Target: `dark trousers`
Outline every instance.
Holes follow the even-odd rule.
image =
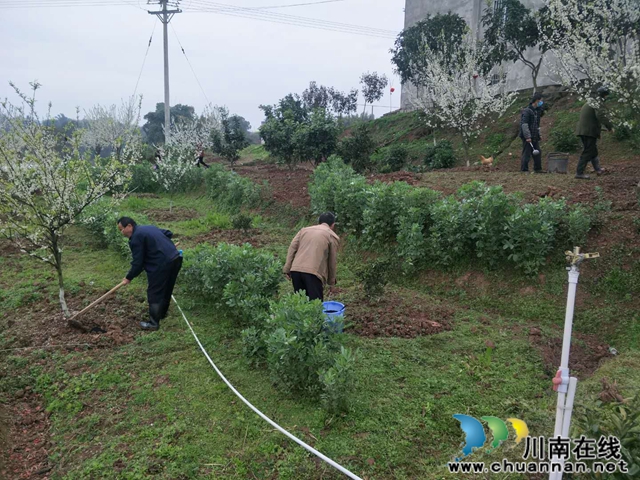
[[[209,167],[203,160],[203,158],[198,157],[196,165],[197,166],[199,167],[201,165],[205,168],[209,168]]]
[[[152,319],[158,322],[166,317],[171,300],[172,293],[180,270],[182,266],[183,257],[178,257],[166,266],[152,273],[148,273],[148,284],[147,295],[149,306],[149,314]]]
[[[529,163],[531,158],[533,157],[534,165],[534,171],[538,172],[542,172],[542,152],[540,151],[540,154],[533,156],[533,149],[540,150],[539,141],[540,140],[534,140],[530,143],[523,139],[523,147],[521,159],[521,171],[525,172],[529,172]]]
[[[323,283],[318,277],[312,274],[297,272],[290,272],[290,274],[295,292],[304,291],[309,299],[312,300],[318,299],[323,301]]]
[[[580,136],[583,147],[583,151],[580,157],[577,168],[577,174],[580,175],[584,174],[586,167],[589,163],[592,163],[594,170],[599,172],[600,168],[598,155],[599,155],[597,144],[597,138],[585,136]]]

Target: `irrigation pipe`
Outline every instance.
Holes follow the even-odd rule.
[[[352,479],[357,480],[362,480],[362,479],[313,448],[302,441],[277,424],[255,407],[238,392],[235,388],[225,377],[212,360],[201,343],[193,328],[174,296],[172,294],[172,298],[201,350],[211,365],[220,377],[233,392],[242,401],[259,416],[283,434],[311,453]]]

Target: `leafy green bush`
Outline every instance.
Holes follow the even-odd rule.
[[[356,274],[363,286],[366,296],[370,299],[376,299],[380,297],[384,294],[384,288],[388,282],[390,271],[392,264],[389,259],[379,259],[362,266],[357,270]]]
[[[425,150],[424,164],[429,168],[434,169],[450,168],[454,166],[457,160],[451,142],[446,140],[434,145],[428,145]]]
[[[408,157],[408,149],[406,145],[402,144],[394,144],[386,151],[385,162],[385,166],[388,167],[389,171],[394,172],[399,171],[406,165]]]
[[[250,207],[254,206],[260,201],[260,187],[248,179],[242,177],[235,172],[226,170],[221,164],[212,164],[205,174],[205,179],[207,190],[207,194],[219,207],[231,210],[238,209],[243,206]]]
[[[133,192],[140,193],[157,193],[163,191],[162,187],[155,181],[152,171],[153,166],[149,163],[144,163],[142,164],[137,164],[132,167],[132,178],[128,185],[128,189]]]
[[[130,257],[131,253],[128,243],[128,239],[122,235],[117,227],[117,221],[120,217],[125,216],[131,217],[140,225],[149,223],[148,217],[139,213],[122,210],[118,207],[117,203],[110,199],[103,198],[85,209],[80,219],[80,223],[88,229],[91,234],[98,238],[102,246],[112,248],[125,257]]]
[[[551,143],[556,151],[570,153],[576,152],[579,146],[579,139],[576,135],[576,126],[579,120],[579,113],[575,112],[561,112],[556,115],[556,121],[551,131],[550,136]]]
[[[338,213],[338,219],[341,231],[360,234],[362,230],[362,217],[366,202],[368,185],[364,177],[355,173],[352,168],[344,164],[340,157],[332,156],[324,163],[315,169],[309,188],[313,213],[317,215],[329,211]]]
[[[397,182],[387,183],[377,182],[368,188],[366,205],[362,215],[363,230],[362,235],[363,242],[366,247],[378,249],[388,248],[390,242],[394,242],[398,233],[399,219],[407,208],[406,197],[413,187],[404,182]]]
[[[636,394],[630,402],[615,402],[607,405],[598,400],[594,407],[580,407],[576,409],[575,424],[576,437],[582,435],[597,441],[604,437],[615,437],[620,441],[621,447],[620,452],[623,460],[627,465],[628,470],[626,473],[620,472],[605,475],[596,473],[592,473],[588,478],[599,479],[606,478],[623,480],[637,478],[640,473],[640,394]]]
[[[320,397],[326,409],[331,413],[346,411],[348,407],[348,397],[354,385],[353,372],[355,361],[354,353],[340,345],[340,336],[325,328],[325,315],[320,301],[308,301],[304,293],[300,292],[271,302],[268,317],[262,331],[254,327],[242,331],[243,353],[251,362],[257,365],[265,363],[269,371],[272,381],[287,392],[305,393]]]
[[[571,250],[576,246],[584,247],[587,239],[587,234],[592,228],[590,212],[584,207],[580,205],[576,205],[569,208],[567,212],[562,217],[558,226],[557,241],[558,246],[566,251]]]
[[[565,201],[555,201],[544,198],[537,204],[527,204],[518,209],[507,221],[506,236],[504,243],[504,248],[509,254],[508,258],[512,261],[527,274],[536,274],[544,264],[554,244],[558,224],[565,207]]]
[[[348,348],[341,346],[340,353],[335,356],[333,366],[324,371],[320,372],[319,378],[322,385],[321,399],[324,407],[328,412],[333,414],[343,412],[349,410],[349,395],[355,386],[354,370],[356,355]]]
[[[471,253],[470,226],[469,222],[472,212],[468,210],[468,205],[458,201],[454,196],[450,196],[435,204],[431,212],[433,222],[429,230],[428,249],[434,262],[441,265],[450,265],[461,258],[468,257]]]
[[[185,259],[186,266],[183,271],[184,282],[188,292],[206,298],[231,318],[247,322],[258,322],[268,310],[269,300],[275,296],[282,276],[280,263],[273,255],[254,248],[250,245],[236,246],[222,243],[215,248],[204,244],[186,252]]]
[[[240,229],[246,232],[251,229],[253,220],[251,216],[243,213],[239,213],[232,218],[232,225],[234,229],[238,230]]]
[[[376,145],[372,137],[370,126],[365,123],[359,123],[353,127],[351,136],[343,138],[339,144],[337,149],[338,153],[346,163],[351,165],[356,172],[361,173],[371,170],[372,165],[371,156],[376,149]]]

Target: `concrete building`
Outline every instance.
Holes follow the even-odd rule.
[[[455,13],[464,18],[471,29],[473,35],[478,39],[482,39],[482,17],[485,9],[489,8],[486,0],[406,0],[405,11],[405,29],[426,18],[429,14],[433,15],[449,13]],[[521,62],[515,63],[510,62],[504,66],[508,70],[507,79],[507,89],[514,91],[532,88],[533,84],[531,76],[531,70]],[[402,85],[401,104],[403,109],[412,109],[411,101],[412,93],[416,90],[409,84]],[[549,75],[545,66],[546,58],[541,68],[537,81],[539,87],[558,84]],[[544,6],[544,0],[520,0],[522,4],[531,9],[536,9]],[[536,61],[540,58],[536,48],[529,51],[529,58]],[[494,0],[495,3],[502,0]]]

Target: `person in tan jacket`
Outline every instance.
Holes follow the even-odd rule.
[[[325,283],[332,286],[336,283],[337,250],[339,245],[339,236],[334,232],[335,226],[335,216],[331,213],[325,213],[319,216],[318,225],[301,229],[294,238],[289,248],[286,262],[283,271],[292,281],[295,292],[304,290],[310,300],[319,299],[323,302],[323,291]]]

